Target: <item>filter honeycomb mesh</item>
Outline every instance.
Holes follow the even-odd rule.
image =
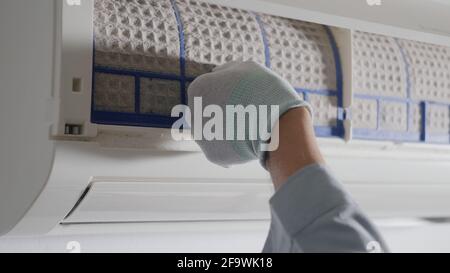
[[[94,25],[95,31],[95,64],[99,66],[167,73],[180,74],[179,58],[180,48],[179,36],[177,28],[177,22],[171,6],[168,1],[158,1],[138,0],[134,1],[122,0],[95,0],[95,7]]]
[[[338,127],[338,106],[337,73],[332,41],[325,27],[321,25],[266,15],[190,0],[95,0],[94,25],[95,38],[94,81],[94,110],[122,113],[121,116],[93,112],[94,121],[112,123],[127,123],[134,125],[168,127],[173,120],[169,119],[172,107],[178,104],[186,103],[187,84],[200,75],[211,71],[214,67],[232,61],[241,61],[252,60],[269,67],[286,79],[299,91],[300,95],[311,100],[316,105],[317,115],[315,122],[318,127]],[[103,98],[110,96],[106,87],[110,78],[125,77],[136,90],[124,90],[116,99],[124,99],[120,104]],[[325,94],[305,94],[322,90]],[[111,88],[110,93],[116,94],[117,90]],[[102,117],[99,121],[95,119],[96,115]],[[127,117],[122,114],[131,113]]]
[[[353,84],[352,88],[355,95],[355,101],[352,108],[352,122],[355,129],[354,136],[365,138],[387,139],[440,142],[450,143],[450,51],[449,47],[428,44],[420,42],[355,31],[352,36],[353,44]]]
[[[96,90],[94,98],[96,110],[105,111],[130,112],[134,112],[135,104],[135,82],[133,77],[106,74],[100,73],[95,73],[95,90]]]
[[[381,103],[380,111],[379,115],[381,115],[380,127],[382,130],[393,131],[407,131],[407,105],[404,103],[388,102]]]
[[[180,104],[181,99],[180,96],[180,83],[176,81],[172,81],[152,79],[143,78],[140,83],[141,89],[140,95],[141,105],[141,113],[156,114],[167,116],[171,115],[171,109],[176,105]]]
[[[263,64],[265,63],[264,46],[260,28],[254,14],[241,10],[195,1],[177,1],[181,16],[181,21],[184,27],[186,58],[186,72],[187,76],[197,76],[211,71],[213,67],[232,61],[240,61],[251,60]]]
[[[352,121],[353,127],[358,128],[377,129],[377,100],[359,99],[355,99],[353,103]]]
[[[410,64],[409,69],[409,73],[411,76],[411,82],[412,86],[411,91],[411,95],[413,99],[425,100],[450,103],[450,49],[446,47],[411,41],[401,40],[400,44],[404,49]]]
[[[336,78],[335,63],[330,42],[326,32],[322,25],[267,15],[262,15],[261,18],[266,30],[271,55],[270,62],[273,70],[289,81],[293,86],[313,90],[336,90]]]
[[[169,127],[177,119],[170,117],[172,107],[178,104],[187,104],[186,91],[189,84],[199,75],[210,72],[214,67],[235,60],[252,60],[268,67],[288,80],[303,98],[314,106],[314,122],[318,136],[343,136],[343,122],[345,118],[352,120],[353,136],[357,138],[408,141],[450,142],[450,48],[359,31],[352,31],[350,44],[337,44],[332,29],[323,25],[225,7],[194,0],[95,0],[94,22],[95,44],[94,57],[93,123],[158,127]],[[350,88],[354,98],[352,108],[346,112],[343,108],[343,76],[350,72],[352,80]],[[340,46],[351,47],[350,63],[351,71],[341,71]]]
[[[315,125],[329,127],[333,127],[337,126],[337,98],[333,96],[309,95],[309,100],[314,110],[314,119]]]
[[[429,128],[430,133],[444,134],[448,134],[449,131],[450,133],[450,110],[448,106],[436,105],[431,105],[428,110],[426,114],[427,125]]]
[[[407,86],[406,65],[403,61],[401,51],[394,38],[385,36],[360,32],[355,32],[353,39],[353,49],[354,65],[353,69],[354,89],[357,93],[381,96],[387,96],[407,98]]]

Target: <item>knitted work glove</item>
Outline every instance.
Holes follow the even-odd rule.
[[[200,139],[201,127],[196,125],[201,121],[204,126],[215,115],[210,113],[210,117],[204,117],[200,120],[193,119],[191,133],[209,161],[224,167],[247,162],[252,160],[259,159],[265,168],[265,156],[266,152],[264,148],[270,137],[273,127],[281,116],[290,109],[297,107],[306,107],[312,112],[310,105],[302,100],[290,84],[272,71],[261,65],[251,61],[246,62],[232,62],[216,68],[213,72],[202,75],[190,84],[188,91],[188,105],[192,114],[200,106],[194,102],[201,97],[202,109],[206,109],[207,105],[217,105],[224,112],[222,121],[223,131],[218,134],[224,136],[220,139]],[[230,115],[226,110],[229,105],[234,106],[238,105],[255,107],[268,106],[267,114],[263,113],[258,118],[269,118],[266,124],[260,126],[257,120],[247,118],[246,122],[229,122],[226,117]],[[237,139],[239,129],[245,129],[245,138]],[[234,130],[234,139],[227,138],[227,132],[230,128]],[[259,127],[264,127],[269,136],[264,137],[260,134]],[[279,111],[271,111],[273,105],[278,106]]]

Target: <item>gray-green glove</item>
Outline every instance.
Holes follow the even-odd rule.
[[[192,114],[195,110],[194,99],[201,97],[203,109],[209,105],[217,105],[223,110],[223,140],[212,139],[214,140],[198,139],[198,135],[193,137],[208,159],[214,163],[226,167],[236,164],[244,163],[252,160],[259,159],[264,167],[265,159],[265,151],[261,149],[262,145],[267,139],[262,139],[258,131],[258,126],[252,123],[256,121],[244,122],[246,135],[244,140],[226,139],[226,131],[233,128],[236,135],[238,130],[244,128],[235,128],[239,124],[236,120],[233,124],[226,120],[226,105],[234,106],[239,105],[246,107],[250,105],[259,106],[267,106],[269,111],[267,115],[271,116],[273,125],[287,110],[297,107],[306,107],[312,112],[310,105],[302,100],[290,84],[272,71],[261,65],[251,61],[246,62],[232,62],[216,68],[213,72],[202,75],[190,84],[188,91],[188,104]],[[273,129],[269,120],[266,128],[268,133]],[[272,105],[278,106],[280,111],[270,111]],[[197,122],[193,120],[191,127],[195,128]],[[202,120],[203,125],[208,121],[209,117]],[[262,114],[257,118],[263,118]],[[193,134],[195,129],[190,130]],[[252,135],[257,137],[251,139]]]

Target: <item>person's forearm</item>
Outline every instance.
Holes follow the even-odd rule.
[[[279,147],[275,151],[269,152],[267,157],[266,166],[270,173],[276,190],[278,190],[287,180],[287,179],[297,171],[311,164],[324,164],[325,162],[320,152],[314,133],[311,115],[306,108],[301,107],[292,109],[282,116],[277,124],[279,131]]]
[[[277,191],[270,201],[272,213],[272,220],[271,229],[264,250],[266,252],[351,252],[388,251],[387,247],[376,228],[353,200],[350,195],[327,167],[317,144],[310,114],[306,108],[296,108],[289,111],[279,119],[279,148],[269,153],[266,163],[266,167],[270,173],[275,187]]]

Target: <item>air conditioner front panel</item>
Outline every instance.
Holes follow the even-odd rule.
[[[181,181],[177,182],[169,179],[161,179],[161,182],[152,181],[140,182],[93,182],[71,214],[64,220],[62,224],[82,223],[154,222],[195,221],[268,220],[269,216],[268,200],[272,193],[272,186],[268,183],[232,183],[213,179],[202,182],[200,178],[196,183]]]
[[[271,67],[291,81],[302,96],[316,107],[315,125],[320,145],[331,168],[371,216],[448,216],[449,138],[448,61],[448,37],[396,24],[384,25],[382,20],[361,22],[325,12],[327,7],[305,5],[302,10],[296,5],[305,2],[255,1],[205,1],[235,7],[240,10],[213,6],[196,0],[197,8],[186,6],[183,1],[136,1],[122,9],[124,1],[79,1],[43,1],[38,5],[19,0],[8,2],[2,11],[1,37],[10,37],[1,56],[2,86],[8,92],[0,92],[1,130],[0,233],[11,231],[9,235],[45,234],[61,223],[94,222],[208,219],[201,206],[190,207],[189,217],[174,214],[172,207],[157,206],[169,213],[165,216],[154,211],[154,203],[124,202],[137,191],[147,193],[159,190],[164,181],[181,181],[194,184],[208,179],[207,188],[214,192],[212,180],[235,184],[250,179],[270,186],[269,176],[257,163],[226,169],[211,165],[192,141],[174,142],[169,130],[149,127],[169,127],[174,119],[168,115],[172,105],[186,102],[186,89],[195,77],[230,58],[250,59]],[[261,210],[243,211],[241,206],[213,219],[240,219],[258,214]],[[213,33],[197,32],[205,28],[195,12],[203,14]],[[155,214],[127,214],[141,204]],[[248,197],[254,201],[269,196],[271,191],[262,191]],[[214,36],[214,25],[226,24],[224,33]],[[213,11],[219,8],[221,16],[235,18],[229,20],[219,19]],[[98,196],[106,196],[102,207],[96,207]],[[246,38],[248,33],[250,42],[244,46],[236,37]],[[155,16],[137,17],[135,9]],[[247,188],[241,188],[240,197],[251,191]],[[17,45],[23,46],[23,52],[14,51]],[[13,29],[17,17],[23,22]],[[240,16],[249,23],[239,25]],[[310,74],[308,79],[294,76]],[[113,195],[103,194],[111,188]],[[139,2],[147,4],[143,9]]]

